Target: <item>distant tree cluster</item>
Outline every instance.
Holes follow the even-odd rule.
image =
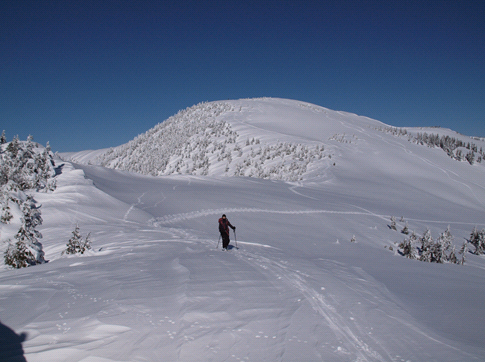
[[[185,109],[124,145],[109,150],[94,162],[102,166],[156,176],[176,174],[208,175],[222,171],[229,176],[243,176],[290,181],[299,181],[307,171],[310,162],[324,158],[324,146],[320,143],[310,146],[286,142],[266,143],[257,138],[244,138],[219,116],[224,113],[238,111],[229,103],[217,102],[215,103],[204,103]]]
[[[402,242],[399,245],[402,255],[411,259],[415,259],[426,262],[464,264],[467,251],[465,242],[460,251],[461,257],[460,259],[457,257],[455,247],[453,244],[453,237],[448,226],[446,231],[440,234],[440,236],[435,240],[433,240],[431,233],[428,228],[419,239],[414,232]]]
[[[422,145],[426,145],[429,147],[438,147],[445,151],[449,157],[458,161],[467,161],[471,166],[476,162],[480,164],[485,157],[485,154],[482,147],[478,148],[478,146],[472,142],[466,142],[457,138],[445,135],[422,133],[418,133],[415,135],[408,134],[407,130],[402,128],[388,127],[376,127],[377,130],[397,136],[408,136],[408,141]]]
[[[33,142],[32,136],[28,137],[27,141],[20,141],[16,136],[11,142],[7,143],[4,131],[0,137],[0,222],[4,224],[19,223],[19,228],[14,237],[15,241],[7,240],[7,248],[4,254],[4,263],[15,268],[19,268],[44,262],[44,253],[42,249],[42,244],[37,240],[43,236],[35,228],[43,223],[39,206],[37,206],[33,196],[26,194],[28,190],[43,191],[47,192],[55,189],[56,185],[54,177],[55,173],[53,155],[48,144],[44,149]]]
[[[386,133],[391,134],[395,136],[404,136],[409,134],[405,128],[389,127],[375,127],[376,130]]]
[[[477,145],[471,142],[465,142],[456,138],[448,136],[441,136],[437,134],[429,134],[425,133],[418,133],[415,137],[411,138],[413,142],[431,147],[440,147],[452,158],[459,161],[467,160],[472,166],[475,161],[480,164],[485,155],[481,146],[479,150]]]
[[[478,231],[476,227],[470,235],[470,240],[465,241],[458,252],[453,242],[454,238],[449,227],[434,240],[429,229],[426,229],[422,236],[418,237],[414,231],[406,238],[398,245],[399,253],[407,258],[414,259],[426,262],[437,263],[443,263],[464,264],[469,250],[469,243],[475,247],[474,253],[477,255],[485,254],[485,229]],[[397,230],[395,218],[391,216],[391,222],[390,229]],[[401,231],[404,234],[409,235],[408,223],[407,222]]]
[[[351,136],[347,135],[344,133],[342,134],[334,134],[331,138],[330,136],[329,140],[336,141],[343,144],[348,143],[352,143],[353,140],[354,144],[358,139],[356,135],[354,134]]]

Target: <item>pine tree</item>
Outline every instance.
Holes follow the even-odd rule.
[[[34,256],[31,251],[27,248],[25,244],[22,240],[18,240],[14,245],[9,245],[4,255],[5,264],[13,267],[19,269],[33,264]]]
[[[448,257],[448,260],[450,263],[457,264],[459,263],[458,259],[456,255],[456,253],[455,246],[452,246],[452,250]]]
[[[440,235],[437,240],[437,244],[439,244],[439,251],[438,249],[439,254],[436,256],[438,260],[438,262],[450,261],[450,250],[452,249],[453,243],[452,245],[453,237],[450,230],[450,226],[448,226],[446,230],[441,234]]]
[[[84,239],[82,236],[79,229],[79,225],[76,225],[75,230],[71,233],[73,234],[66,245],[67,246],[66,250],[61,253],[61,255],[66,254],[78,254],[76,253],[84,254],[85,251],[91,249],[90,232]]]
[[[485,253],[485,229],[483,229],[480,233],[476,227],[475,227],[470,236],[470,240],[469,241],[475,248],[475,253],[476,255],[480,255]]]
[[[20,147],[20,142],[18,138],[18,136],[16,136],[8,145],[6,149],[10,154],[11,159],[12,158],[15,158]]]
[[[420,240],[421,242],[421,246],[420,255],[421,253],[419,260],[428,262],[432,262],[433,260],[433,255],[434,251],[433,248],[433,237],[432,239],[431,233],[429,229],[427,229],[423,235]]]
[[[6,191],[2,189],[1,196],[0,204],[1,208],[0,213],[0,222],[5,223],[3,224],[8,224],[13,217],[9,204],[9,199],[8,195]]]
[[[6,142],[5,130],[3,130],[1,135],[0,138],[0,144],[5,144]]]
[[[464,265],[466,258],[467,253],[468,255],[468,243],[469,242],[465,241],[462,246],[459,253],[462,255],[461,260],[460,259],[459,264]]]
[[[404,256],[411,259],[416,259],[416,251],[414,246],[413,245],[413,240],[411,237],[408,239],[404,239],[404,241],[399,244],[399,248],[403,249],[402,250],[401,252],[403,256]]]

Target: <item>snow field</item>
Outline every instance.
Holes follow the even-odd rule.
[[[484,257],[469,254],[465,266],[424,263],[399,256],[395,246],[405,238],[400,230],[406,223],[420,235],[428,227],[435,238],[449,226],[458,246],[474,227],[484,228],[485,202],[482,165],[454,161],[439,149],[431,149],[374,129],[380,122],[299,102],[282,100],[232,101],[229,114],[219,113],[244,140],[260,135],[262,143],[271,138],[297,143],[304,139],[325,144],[325,152],[333,156],[322,164],[310,164],[303,180],[294,183],[245,177],[226,177],[214,168],[211,176],[194,175],[146,176],[94,166],[65,163],[58,178],[58,188],[52,194],[34,194],[42,208],[42,242],[48,263],[18,270],[0,269],[0,321],[18,334],[28,333],[23,346],[25,358],[30,361],[258,361],[479,361],[485,358],[482,340],[485,327],[480,318],[485,294]],[[60,256],[77,223],[83,236],[91,232],[93,250],[82,256]],[[231,250],[224,252],[217,248],[217,220],[224,212],[236,227],[238,250],[231,231]],[[389,229],[391,215],[397,217],[397,231]]]

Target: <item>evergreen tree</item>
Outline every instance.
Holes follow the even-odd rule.
[[[30,251],[22,240],[18,240],[14,245],[9,245],[5,253],[4,258],[5,264],[11,266],[15,268],[22,268],[31,265],[34,259],[34,256],[31,251]]]
[[[482,230],[482,232],[479,232],[477,228],[475,227],[470,236],[470,240],[469,241],[475,248],[475,253],[476,255],[480,255],[484,253],[485,249],[485,242],[484,238],[485,234],[485,230]]]
[[[6,142],[5,130],[3,130],[1,135],[0,138],[0,144],[5,144]]]
[[[15,158],[20,147],[20,142],[18,138],[18,136],[16,136],[8,145],[6,149],[10,154],[10,158]]]
[[[1,208],[0,213],[0,222],[5,223],[3,224],[8,224],[13,217],[9,203],[10,199],[7,191],[2,187],[1,190],[1,195],[0,204]]]
[[[439,262],[450,261],[450,253],[451,255],[453,237],[450,230],[450,226],[448,226],[446,230],[438,237],[437,244],[439,244],[439,249],[437,250],[439,254],[436,256],[438,261]]]
[[[411,237],[408,239],[404,239],[404,241],[399,244],[399,248],[403,249],[402,250],[401,252],[403,256],[404,256],[411,259],[416,259],[416,252],[415,248],[413,244],[413,240]]]
[[[79,229],[79,225],[76,225],[75,230],[71,233],[73,234],[66,245],[68,247],[60,255],[67,254],[78,254],[76,253],[84,254],[85,251],[91,249],[90,232],[84,239],[82,236]]]
[[[459,261],[456,255],[455,246],[452,246],[452,250],[448,257],[448,260],[450,263],[457,264],[459,263]]]
[[[459,264],[464,265],[466,258],[467,253],[468,255],[468,243],[469,242],[465,241],[462,246],[459,253],[462,255],[461,260],[460,259]]]
[[[45,262],[44,257],[44,253],[42,249],[42,245],[38,240],[38,238],[43,238],[40,232],[36,230],[36,227],[42,223],[40,212],[36,206],[32,196],[27,196],[20,206],[21,211],[23,215],[21,219],[21,225],[17,233],[14,237],[17,240],[14,245],[10,245],[5,253],[4,258],[6,264],[18,268],[43,263]]]
[[[433,245],[433,239],[431,235],[431,233],[429,229],[428,228],[420,239],[421,245],[420,255],[420,259],[419,260],[428,262],[432,262],[433,260],[433,252],[434,254]]]

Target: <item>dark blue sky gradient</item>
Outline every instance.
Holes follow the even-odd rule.
[[[30,134],[43,145],[49,140],[53,149],[61,152],[110,147],[123,144],[184,108],[205,101],[267,96],[296,99],[377,119],[394,126],[443,126],[471,136],[485,136],[485,1],[479,1],[234,1],[13,1],[0,1],[0,133],[3,128],[9,140],[16,134],[23,140]]]

